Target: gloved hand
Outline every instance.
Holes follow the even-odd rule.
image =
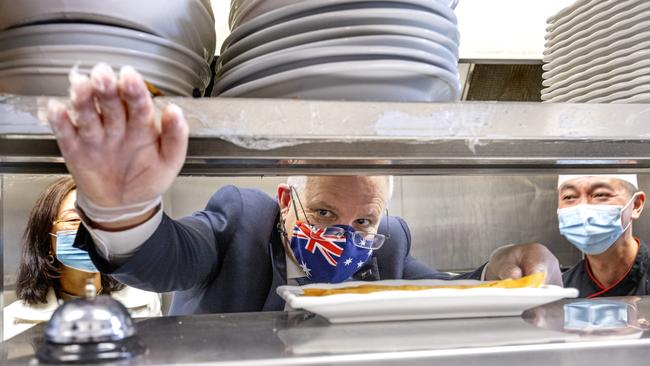
[[[107,208],[121,207],[139,204],[156,199],[167,190],[180,170],[185,159],[188,140],[188,128],[181,109],[175,105],[166,106],[158,126],[155,121],[153,102],[142,77],[131,67],[122,67],[118,78],[108,64],[98,64],[93,69],[89,78],[72,70],[70,78],[71,82],[70,95],[72,110],[68,111],[62,103],[51,100],[48,107],[48,118],[68,169],[85,198],[96,205]]]
[[[510,278],[515,279],[535,273],[542,272],[546,273],[545,283],[549,284],[563,286],[561,273],[558,260],[544,245],[536,243],[532,244],[514,244],[503,246],[493,252],[486,267],[485,274],[485,280],[498,280]]]

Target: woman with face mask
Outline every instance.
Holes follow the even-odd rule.
[[[641,215],[645,201],[645,193],[638,190],[637,175],[593,175],[589,176],[568,175],[559,177],[558,188],[558,217],[560,233],[572,244],[584,254],[584,259],[563,274],[563,282],[566,287],[578,288],[582,297],[626,296],[633,295],[648,295],[650,291],[648,272],[650,265],[650,252],[646,244],[640,239],[633,236],[632,225]]]
[[[16,286],[17,301],[4,308],[4,336],[5,340],[41,322],[47,321],[55,310],[62,302],[83,296],[85,285],[88,279],[92,280],[99,294],[109,294],[124,304],[134,317],[161,316],[160,295],[125,286],[107,275],[100,274],[91,261],[87,252],[73,247],[76,233],[81,221],[74,207],[76,193],[74,181],[70,178],[62,178],[55,182],[42,192],[30,214],[23,241],[22,256]]]

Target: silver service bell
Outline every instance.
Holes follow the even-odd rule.
[[[54,313],[45,327],[44,334],[45,338],[38,350],[36,356],[41,362],[52,363],[79,363],[102,362],[131,358],[143,352],[145,348],[138,340],[134,323],[127,310],[121,303],[106,295],[96,296],[96,289],[90,280],[85,287],[86,294],[85,298],[71,300],[60,306]]]

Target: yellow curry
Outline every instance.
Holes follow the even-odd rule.
[[[370,284],[351,287],[346,287],[329,289],[311,288],[303,288],[303,296],[323,296],[339,294],[362,294],[386,291],[414,291],[436,289],[460,289],[483,288],[489,287],[494,288],[518,288],[531,287],[535,288],[540,287],[544,284],[545,277],[545,273],[536,273],[531,275],[523,277],[519,279],[510,279],[486,282],[475,285],[439,285],[431,286],[399,285],[394,286],[386,285],[374,285]]]

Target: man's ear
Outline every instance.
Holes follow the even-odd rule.
[[[637,195],[636,196],[633,205],[633,210],[631,216],[631,218],[635,220],[639,218],[644,208],[646,196],[644,192],[640,191],[635,194]]]
[[[290,186],[284,183],[278,184],[278,191],[277,195],[281,213],[286,216],[291,204],[291,190]]]

